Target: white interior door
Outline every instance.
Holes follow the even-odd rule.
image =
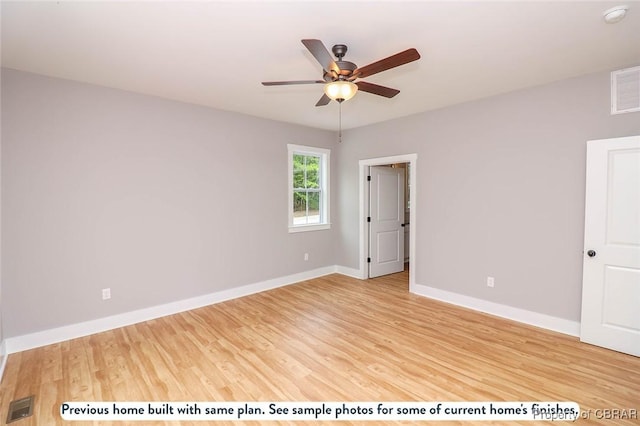
[[[585,229],[581,334],[582,341],[640,357],[640,136],[589,141],[587,145],[587,159]]]
[[[369,213],[370,220],[369,233],[369,278],[404,271],[404,230],[403,226],[404,220],[404,169],[381,166],[371,166],[370,174],[369,190],[370,194]]]

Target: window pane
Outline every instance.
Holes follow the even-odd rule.
[[[294,170],[301,170],[304,168],[305,156],[300,154],[294,154],[293,157],[293,162]]]
[[[305,188],[304,177],[304,171],[303,169],[297,170],[294,169],[293,176],[293,188],[296,189],[300,189]]]
[[[293,188],[304,188],[304,181],[305,165],[304,167],[305,160],[305,156],[297,154],[293,154]]]
[[[320,192],[309,192],[308,195],[308,218],[307,223],[312,224],[317,224],[321,223],[320,216]]]
[[[293,191],[293,219],[294,225],[307,223],[307,193],[304,191]]]
[[[315,189],[320,188],[320,158],[315,156],[306,156],[306,168],[305,166],[306,173],[306,179],[305,183],[307,188],[313,188]]]

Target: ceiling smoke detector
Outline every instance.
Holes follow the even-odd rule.
[[[628,9],[628,5],[621,5],[609,9],[604,12],[603,15],[605,22],[610,24],[620,22],[624,18],[626,14]]]

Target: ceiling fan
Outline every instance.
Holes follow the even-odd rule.
[[[363,81],[353,82],[357,79],[368,77],[377,73],[409,63],[419,59],[420,55],[414,47],[362,67],[357,67],[354,63],[343,60],[347,50],[347,46],[343,44],[334,45],[331,50],[338,60],[334,60],[322,42],[316,39],[302,39],[302,43],[322,66],[324,71],[322,80],[277,81],[261,82],[266,86],[310,84],[325,84],[325,93],[316,104],[316,106],[325,106],[333,99],[340,103],[353,97],[358,90],[389,98],[396,96],[400,91],[395,89]]]

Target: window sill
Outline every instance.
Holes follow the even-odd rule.
[[[326,224],[304,225],[289,226],[288,232],[291,233],[306,232],[313,231],[326,230],[330,229],[331,225],[332,224],[328,223]]]

